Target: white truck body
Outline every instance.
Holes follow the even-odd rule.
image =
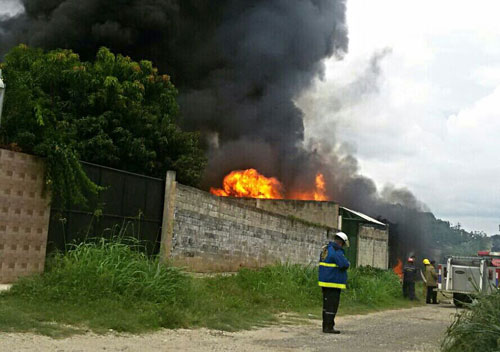
[[[447,263],[438,265],[438,290],[444,294],[452,294],[455,305],[460,306],[465,302],[469,302],[473,296],[479,293],[488,294],[499,290],[500,268],[500,256],[493,255],[497,253],[491,253],[492,255],[479,255],[475,257],[468,257],[452,256],[447,258]]]

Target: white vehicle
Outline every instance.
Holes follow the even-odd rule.
[[[457,307],[461,307],[465,303],[471,302],[472,298],[479,293],[483,293],[488,294],[499,290],[500,266],[500,252],[478,252],[478,256],[472,257],[451,256],[447,258],[446,264],[438,264],[438,291],[444,294],[452,294],[454,303]]]

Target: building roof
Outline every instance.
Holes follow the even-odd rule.
[[[353,214],[361,218],[367,222],[373,223],[382,226],[387,226],[386,224],[379,221],[367,215],[360,212],[355,211],[345,207],[340,207],[340,208]]]

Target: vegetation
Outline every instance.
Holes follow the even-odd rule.
[[[21,45],[8,52],[1,66],[7,86],[5,99],[4,114],[0,131],[0,145],[45,157],[47,166],[46,179],[54,197],[69,202],[84,203],[88,195],[98,192],[98,188],[87,178],[78,160],[82,160],[139,173],[163,177],[166,170],[176,170],[180,182],[195,186],[200,180],[205,161],[204,153],[199,146],[199,134],[180,131],[178,124],[178,106],[176,100],[177,92],[168,75],[160,75],[150,61],[135,62],[128,57],[115,55],[105,48],[99,50],[94,62],[81,62],[79,56],[70,50],[56,50],[45,53],[41,50]]]
[[[477,351],[486,352],[500,351],[500,290],[493,294],[479,297],[477,301],[470,305],[467,310],[462,311],[456,318],[452,325],[447,330],[445,339],[442,345],[442,352],[473,352]]]
[[[443,248],[443,255],[462,255],[466,256],[471,255],[477,255],[477,252],[481,250],[489,250],[491,247],[491,239],[483,232],[469,232],[463,229],[460,224],[452,225],[447,221],[437,219],[428,225],[430,234],[432,234],[431,240],[435,248]]]
[[[157,258],[149,258],[140,252],[138,243],[131,246],[121,241],[98,240],[98,242],[81,244],[64,254],[57,254],[49,260],[45,274],[19,280],[9,292],[0,295],[0,331],[33,331],[54,336],[82,332],[88,329],[98,332],[106,332],[110,329],[136,333],[160,328],[193,327],[206,327],[227,330],[242,329],[275,321],[278,313],[287,312],[294,313],[298,319],[321,318],[321,291],[317,284],[317,268],[297,265],[276,265],[257,270],[243,269],[235,275],[195,278],[184,273],[178,268],[160,265]],[[406,307],[416,304],[402,299],[399,280],[392,272],[368,268],[350,269],[348,287],[341,297],[340,314],[364,312],[387,308]]]

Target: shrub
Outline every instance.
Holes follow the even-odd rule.
[[[204,153],[199,144],[199,134],[181,130],[177,102],[177,92],[168,75],[161,75],[149,60],[136,62],[125,56],[114,54],[105,48],[101,48],[92,62],[81,61],[78,55],[70,50],[61,49],[45,52],[40,49],[19,45],[8,52],[0,66],[3,71],[6,84],[4,116],[0,130],[0,145],[12,146],[25,152],[44,157],[46,162],[46,185],[52,192],[53,199],[67,203],[84,203],[99,191],[99,187],[90,181],[80,165],[80,160],[157,177],[164,177],[166,170],[176,170],[179,182],[195,186],[201,178],[205,162]]]
[[[500,290],[495,293],[490,295],[480,296],[477,300],[468,306],[469,309],[463,311],[457,315],[452,325],[447,329],[446,336],[441,347],[443,352],[472,352],[479,351],[483,352],[500,351]]]

